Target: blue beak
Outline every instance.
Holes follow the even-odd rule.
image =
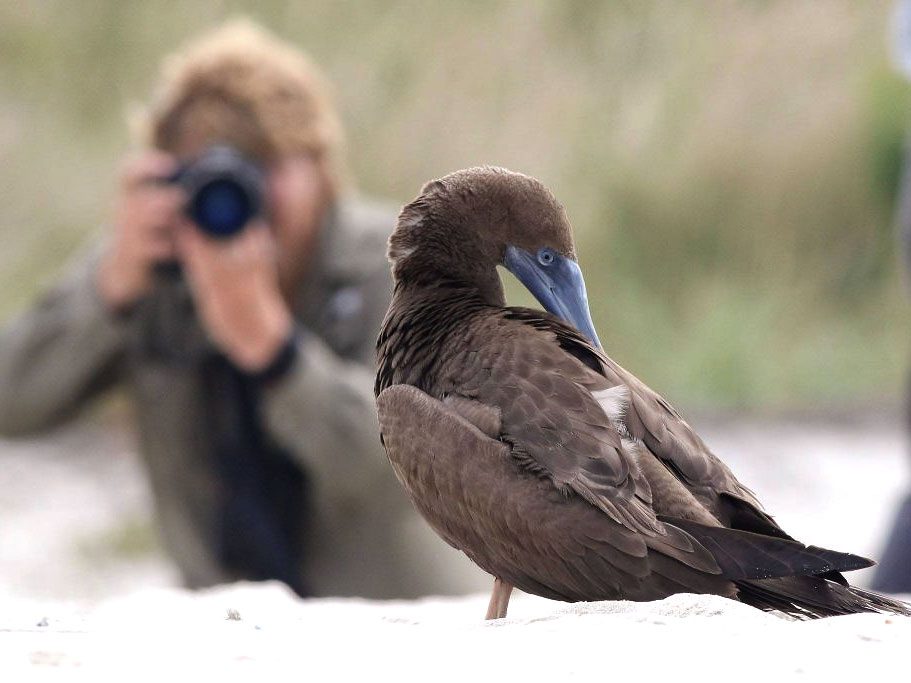
[[[507,246],[504,263],[506,268],[518,278],[548,312],[557,316],[587,337],[597,348],[602,349],[591,318],[584,280],[580,267],[576,262],[557,253],[552,253],[553,259],[547,264],[539,262],[538,258],[519,248],[512,246]]]

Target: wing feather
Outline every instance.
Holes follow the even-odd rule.
[[[464,552],[484,570],[528,592],[561,600],[618,599],[650,600],[666,596],[668,588],[733,595],[735,586],[722,577],[710,554],[683,531],[668,525],[664,534],[645,534],[620,523],[577,495],[564,495],[547,479],[526,470],[515,459],[508,444],[489,437],[442,402],[409,385],[395,385],[383,391],[377,400],[381,434],[390,462],[417,509],[444,540]]]
[[[739,482],[727,466],[713,454],[702,440],[671,404],[595,347],[577,331],[548,314],[530,309],[512,308],[509,317],[549,335],[567,355],[578,360],[588,371],[578,380],[596,399],[607,400],[603,411],[609,415],[624,387],[629,396],[622,410],[622,428],[631,438],[640,442],[706,510],[723,525],[785,538],[790,538],[764,510],[752,491]]]

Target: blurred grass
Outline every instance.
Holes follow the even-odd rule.
[[[911,122],[911,103],[905,83],[889,69],[886,44],[889,2],[482,2],[283,1],[191,3],[45,0],[28,3],[0,2],[0,207],[0,316],[23,306],[86,237],[105,221],[113,171],[129,143],[122,115],[130,103],[148,96],[160,58],[194,34],[228,16],[244,12],[309,50],[336,83],[338,99],[348,130],[351,174],[365,192],[405,202],[427,179],[470,164],[495,163],[536,175],[556,191],[577,229],[596,324],[610,354],[687,409],[879,406],[898,401],[907,360],[909,316],[895,262],[891,218],[906,123]]]

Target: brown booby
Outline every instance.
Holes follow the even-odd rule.
[[[377,341],[378,367],[375,389],[382,442],[395,472],[419,512],[443,539],[462,552],[496,579],[487,618],[505,617],[512,587],[547,598],[568,601],[625,600],[650,601],[682,592],[719,594],[760,608],[808,618],[872,611],[911,614],[906,604],[850,586],[841,573],[874,564],[863,557],[805,545],[787,535],[666,400],[604,354],[593,325],[567,215],[548,189],[534,178],[498,168],[482,167],[459,171],[425,185],[417,198],[403,208],[388,247],[394,280],[394,295]],[[496,266],[503,265],[527,287],[547,312],[507,306]]]

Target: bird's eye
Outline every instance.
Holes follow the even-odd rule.
[[[550,249],[546,248],[542,248],[538,253],[537,258],[540,264],[544,266],[548,266],[552,264],[555,260],[555,256],[554,252]]]

